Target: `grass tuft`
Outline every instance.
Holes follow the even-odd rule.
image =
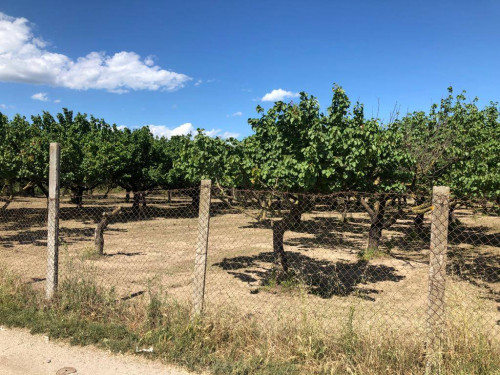
[[[358,253],[358,257],[362,260],[367,261],[374,259],[388,257],[389,255],[387,251],[384,251],[377,248],[368,248],[363,250]]]
[[[81,256],[80,257],[80,261],[93,260],[97,260],[103,257],[99,254],[94,247],[85,247],[82,252]]]

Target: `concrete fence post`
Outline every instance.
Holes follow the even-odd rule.
[[[59,207],[60,181],[59,177],[60,173],[60,143],[50,143],[50,150],[49,175],[48,221],[47,248],[47,266],[46,289],[46,299],[50,301],[57,289],[58,283],[58,254],[59,218]]]
[[[202,313],[204,305],[207,263],[207,258],[209,231],[211,196],[211,180],[203,180],[201,182],[200,193],[198,234],[196,248],[193,283],[193,315],[195,316]]]
[[[428,297],[427,315],[426,370],[426,375],[430,375],[439,374],[441,368],[443,348],[443,343],[445,327],[445,295],[446,273],[446,263],[448,240],[448,228],[450,191],[449,187],[443,186],[433,186],[433,192],[432,203],[433,209],[431,217],[431,236],[429,266]]]

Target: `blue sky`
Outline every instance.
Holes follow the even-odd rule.
[[[500,98],[500,0],[461,1],[293,1],[140,1],[136,0],[106,1],[57,1],[1,0],[0,7],[0,111],[10,116],[19,113],[27,116],[47,110],[54,114],[63,107],[92,114],[109,122],[131,127],[153,124],[157,133],[167,135],[201,127],[219,135],[247,135],[252,133],[246,119],[255,116],[255,105],[271,106],[262,98],[277,99],[287,92],[289,101],[298,91],[305,91],[318,97],[324,109],[328,106],[334,81],[343,86],[353,101],[358,100],[365,104],[365,113],[387,119],[397,103],[402,111],[424,110],[444,96],[448,86],[452,85],[458,90],[466,89],[469,95],[478,96],[483,104]]]

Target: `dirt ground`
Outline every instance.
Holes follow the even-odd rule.
[[[368,215],[359,209],[349,210],[347,222],[342,222],[339,212],[320,206],[305,214],[301,226],[285,233],[285,247],[292,268],[298,276],[283,287],[270,284],[273,265],[272,234],[269,224],[256,222],[251,216],[256,214],[255,210],[230,210],[214,198],[210,228],[206,302],[208,309],[218,310],[222,307],[233,312],[240,312],[242,317],[253,317],[262,322],[290,319],[313,319],[329,329],[340,329],[345,321],[352,318],[360,326],[423,333],[426,319],[429,240],[429,218],[426,214],[424,239],[412,234],[412,216],[404,217],[383,233],[382,251],[364,262],[358,255],[366,248],[369,225]],[[164,193],[148,196],[148,206],[138,212],[133,211],[130,203],[125,203],[123,193],[113,194],[108,199],[84,198],[84,208],[77,208],[64,196],[61,205],[61,220],[60,277],[91,277],[102,285],[115,288],[119,298],[136,301],[146,300],[151,293],[189,302],[192,294],[192,275],[198,227],[197,213],[184,193],[173,193],[171,202]],[[450,276],[447,288],[448,316],[463,324],[480,325],[500,340],[500,218],[466,208],[457,210],[456,216],[462,224],[461,229],[450,238],[448,272]],[[43,288],[45,278],[46,208],[44,198],[17,198],[0,217],[0,249],[2,264],[22,275],[27,282]],[[105,233],[105,256],[94,255],[94,230],[104,211],[108,212],[119,206],[123,207],[122,211],[112,222]]]
[[[83,348],[71,346],[65,343],[48,341],[46,337],[38,335],[31,335],[28,331],[15,329],[5,329],[0,326],[0,374],[5,375],[54,375],[64,368],[75,370],[74,375],[141,375],[145,374],[152,375],[188,375],[188,372],[158,362],[154,362],[138,356],[112,354],[89,346]]]

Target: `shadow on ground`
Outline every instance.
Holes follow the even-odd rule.
[[[397,274],[395,268],[382,265],[372,265],[362,260],[352,263],[340,261],[335,263],[319,259],[315,259],[299,253],[287,251],[290,266],[295,278],[305,285],[309,294],[316,295],[322,298],[330,298],[334,296],[343,296],[354,295],[371,300],[375,299],[368,294],[375,294],[376,290],[360,287],[365,284],[386,281],[398,282],[405,277]],[[254,256],[239,256],[231,258],[226,258],[221,262],[214,265],[228,271],[236,278],[245,282],[257,282],[262,286],[268,285],[274,276],[273,270],[274,260],[274,252],[263,252]]]

